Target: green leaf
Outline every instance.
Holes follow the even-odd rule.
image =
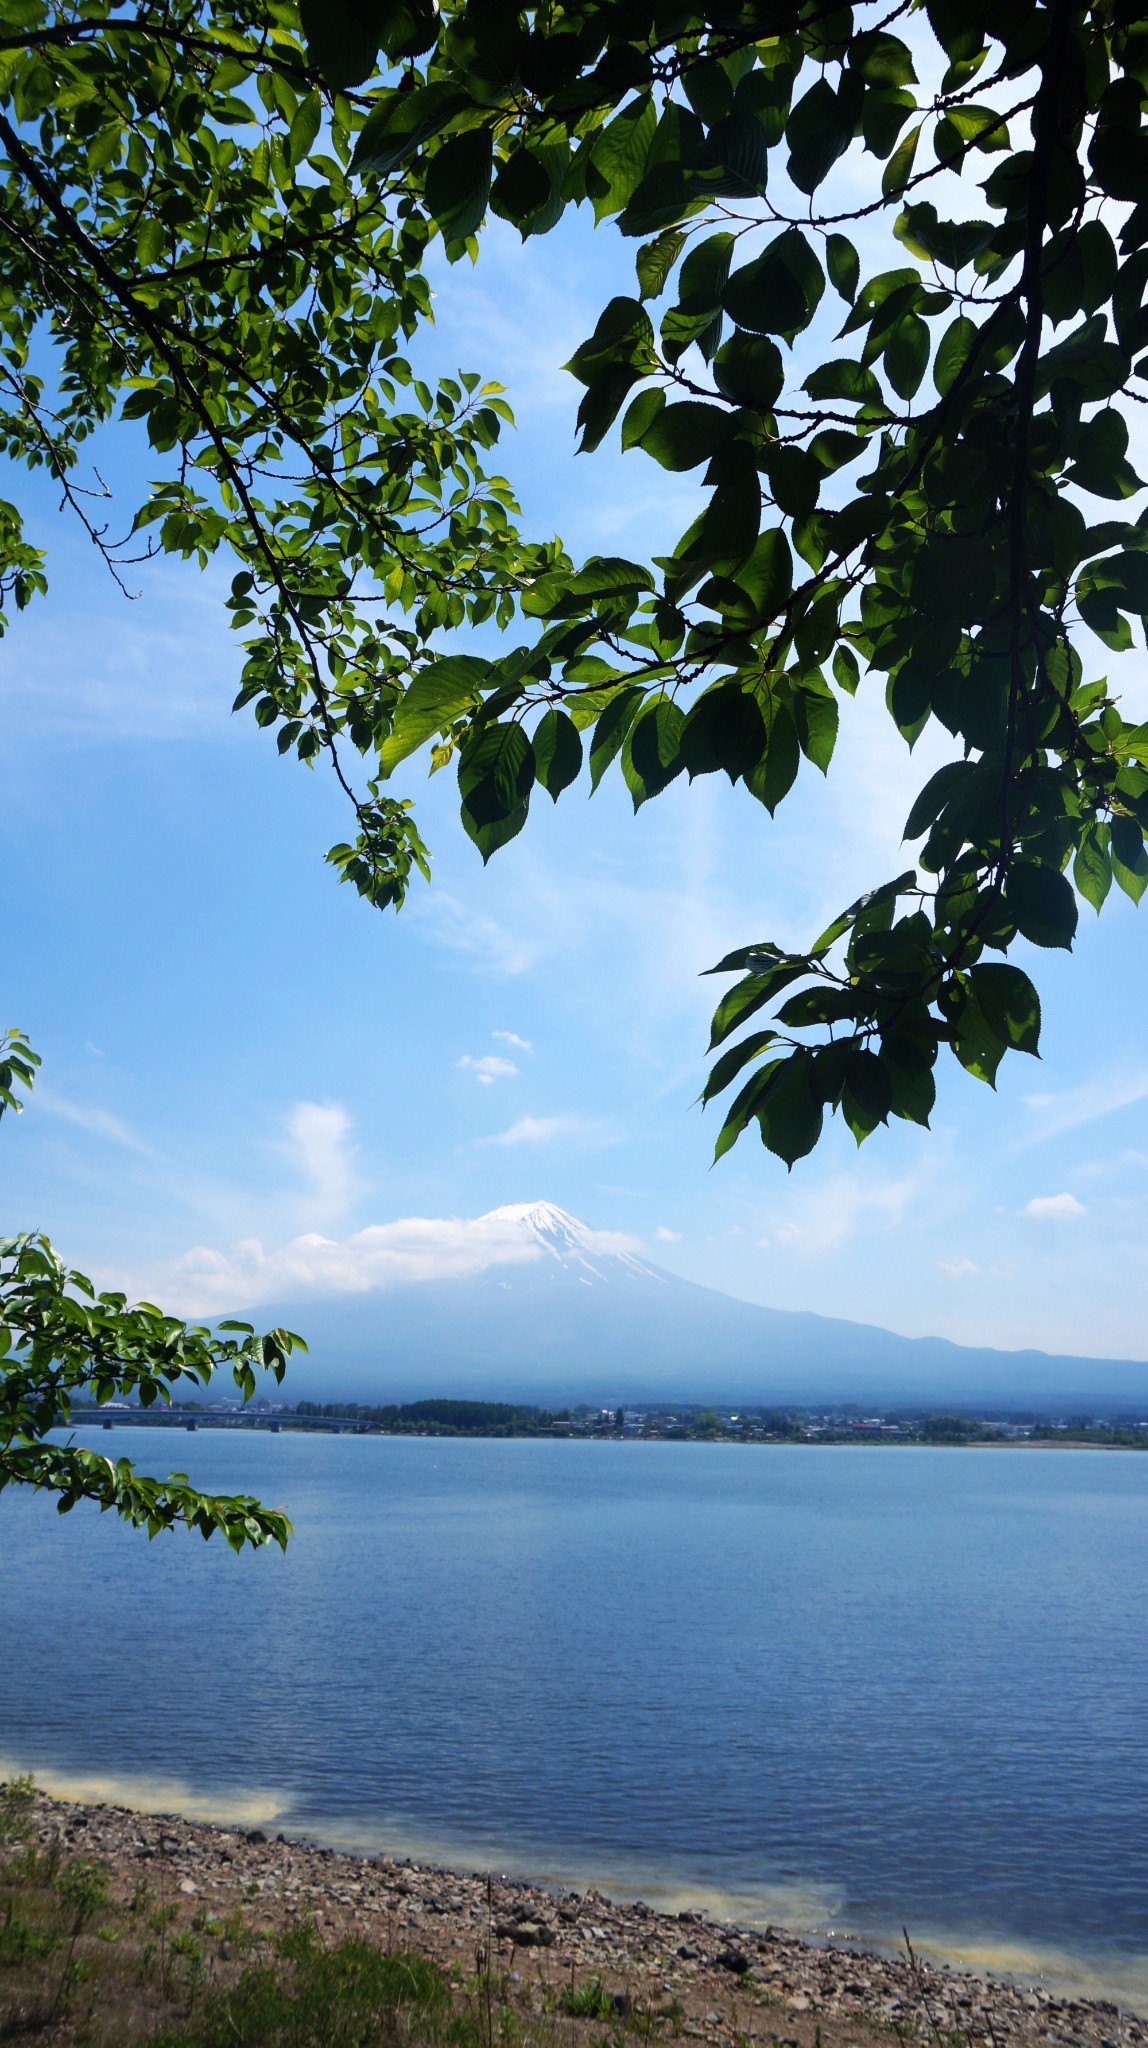
[[[387,94],[376,104],[361,129],[352,158],[353,171],[385,177],[418,152],[423,142],[442,130],[468,104],[467,95],[455,85],[443,79],[407,92],[399,90]],[[322,0],[313,0],[317,11]]]
[[[551,180],[543,161],[529,149],[517,148],[499,167],[490,192],[491,210],[499,216],[512,222],[525,234],[527,223],[547,205],[551,197]]]
[[[591,779],[591,793],[596,790],[607,768],[619,752],[646,696],[646,691],[638,684],[621,689],[602,712],[595,727],[590,751]]]
[[[481,702],[481,691],[491,672],[491,663],[475,656],[449,656],[430,663],[419,672],[401,700],[391,733],[380,748],[380,768],[384,776],[431,738]]]
[[[660,386],[648,386],[639,391],[627,410],[622,422],[620,437],[620,444],[623,451],[641,445],[644,437],[665,408],[666,403],[665,392]]]
[[[1023,936],[1038,946],[1070,950],[1078,921],[1076,900],[1067,878],[1055,869],[1032,861],[1016,861],[1010,869],[1005,883],[1004,902],[1009,916]]]
[[[559,708],[553,707],[544,714],[533,735],[533,750],[537,779],[556,802],[560,794],[576,780],[582,766],[583,752],[581,737],[571,718]]]
[[[136,241],[137,262],[142,270],[149,270],[159,262],[164,250],[165,232],[162,221],[154,215],[147,215],[141,224]]]
[[[735,681],[716,684],[702,694],[688,713],[680,740],[680,757],[692,781],[698,775],[724,771],[732,783],[751,771],[765,753],[767,741],[766,727],[755,697]],[[705,602],[709,586],[700,595]]]
[[[1094,495],[1112,499],[1125,499],[1144,487],[1126,457],[1129,429],[1122,415],[1113,408],[1106,408],[1081,427],[1076,444],[1076,460],[1067,473],[1067,481],[1077,484]]]
[[[772,621],[781,611],[792,593],[792,557],[787,536],[782,528],[771,528],[760,536],[750,556],[737,571],[735,580],[751,599],[759,621]]]
[[[1139,903],[1148,885],[1148,854],[1145,850],[1143,833],[1139,824],[1131,818],[1114,817],[1111,826],[1111,850],[1113,873],[1118,884],[1134,903]]]
[[[939,394],[945,396],[952,388],[969,357],[977,339],[978,329],[973,321],[964,316],[959,316],[947,328],[938,345],[933,368],[933,382]]]
[[[596,223],[623,209],[640,183],[657,126],[657,117],[651,95],[645,94],[623,109],[600,133],[591,149],[586,184],[587,193],[593,205]]]
[[[837,701],[828,688],[818,689],[802,683],[794,691],[794,714],[800,745],[803,752],[823,773],[827,773],[836,743],[839,718]]]
[[[882,196],[888,199],[896,198],[903,192],[912,174],[914,162],[923,124],[919,123],[905,134],[885,166],[881,183]]]
[[[578,572],[564,571],[539,578],[523,592],[520,600],[522,612],[529,617],[574,618],[590,614],[628,617],[642,596],[654,588],[653,575],[643,566],[618,557],[591,557]]]
[[[767,1093],[771,1080],[782,1061],[774,1060],[752,1075],[729,1108],[715,1145],[714,1163],[721,1159],[743,1133],[755,1113],[757,1104]]]
[[[805,381],[802,388],[814,399],[846,399],[860,404],[879,405],[884,404],[884,395],[878,379],[871,369],[852,358],[832,360],[818,366]]]
[[[777,1041],[777,1033],[769,1029],[753,1033],[723,1054],[713,1067],[707,1079],[701,1099],[706,1104],[725,1089],[748,1062]]]
[[[1037,1056],[1041,1024],[1040,1002],[1036,989],[1027,975],[1012,964],[982,963],[971,967],[969,978],[985,1020],[1004,1045]]]
[[[642,301],[657,298],[665,288],[688,237],[679,229],[672,229],[664,232],[637,252],[636,268]]]
[[[374,0],[374,4],[363,5],[360,0],[300,0],[300,15],[312,63],[329,84],[340,89],[361,84],[372,74],[380,48],[391,58],[416,55],[432,47],[438,32],[438,14],[431,0]]]
[[[791,1168],[797,1159],[808,1155],[815,1147],[821,1134],[824,1111],[812,1088],[812,1061],[809,1053],[802,1051],[791,1055],[773,1070],[754,1109],[765,1146]]]
[[[319,93],[313,91],[302,99],[291,122],[287,140],[288,153],[293,166],[297,166],[308,158],[319,133],[322,121],[322,101]]]
[[[1111,887],[1113,877],[1109,833],[1105,826],[1093,822],[1084,830],[1074,859],[1073,878],[1077,889],[1099,914]]]
[[[761,518],[761,492],[755,474],[714,489],[709,504],[683,537],[673,557],[663,560],[666,596],[673,602],[708,573],[736,577],[756,546]]]
[[[786,137],[790,150],[787,169],[790,179],[801,191],[811,195],[823,181],[834,164],[847,149],[853,135],[853,121],[844,111],[842,100],[823,75],[816,80],[793,108],[786,126]]]
[[[1006,1042],[987,1020],[973,986],[969,985],[963,992],[963,999],[953,1022],[952,1049],[959,1062],[969,1072],[995,1089],[997,1072],[1006,1049]]]
[[[582,431],[581,450],[588,453],[598,446],[634,383],[658,367],[650,318],[639,301],[617,296],[607,304],[590,339],[579,347],[564,367],[588,388],[578,412],[578,423]]]
[[[484,218],[490,193],[493,155],[493,142],[490,128],[479,128],[451,137],[431,156],[425,179],[425,196],[428,209],[439,226],[446,244],[458,243],[476,233]]]
[[[458,773],[464,827],[486,860],[522,828],[535,775],[533,752],[529,738],[518,723],[495,723],[484,726],[462,749]]]
[[[740,327],[762,334],[795,335],[809,324],[824,292],[825,277],[816,255],[802,233],[796,228],[785,230],[757,257],[731,275],[723,297],[725,309]]]
[[[886,1123],[893,1107],[893,1086],[891,1076],[882,1058],[872,1051],[862,1048],[849,1053],[844,1063],[841,1103],[843,1114],[859,1146],[879,1124]]]
[[[795,781],[800,764],[800,749],[797,728],[793,715],[783,704],[775,713],[769,729],[768,748],[765,758],[744,778],[746,786],[773,815]]]
[[[761,335],[738,331],[718,349],[713,360],[714,381],[720,393],[735,404],[766,412],[772,408],[783,388],[785,379],[782,358],[776,343]]]
[[[918,389],[928,366],[930,347],[929,329],[918,314],[910,312],[902,316],[891,329],[884,351],[885,368],[894,389],[902,398],[911,399]]]
[[[730,415],[719,407],[691,400],[659,408],[640,438],[640,446],[665,468],[674,471],[689,470],[709,460],[729,438],[734,425]]]
[[[829,278],[835,290],[847,304],[852,305],[856,297],[860,277],[859,256],[853,244],[843,235],[833,232],[826,237],[826,262]]]
[[[713,328],[715,339],[720,327],[722,295],[728,276],[734,236],[723,232],[709,237],[693,248],[682,264],[679,281],[679,303],[665,314],[661,331],[663,350],[669,362],[676,363],[689,345],[698,340],[707,356],[714,350],[704,344],[707,330]]]
[[[849,63],[871,86],[902,87],[917,83],[911,50],[903,41],[884,30],[873,29],[854,35],[849,46]]]
[[[631,727],[624,742],[622,757],[623,774],[637,811],[643,802],[660,793],[685,767],[680,748],[684,718],[682,711],[669,697],[661,696],[643,710]]]

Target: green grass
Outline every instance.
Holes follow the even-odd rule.
[[[450,2009],[450,1992],[441,1972],[427,1959],[412,1955],[383,1953],[360,1941],[350,1941],[326,1951],[307,1930],[285,1936],[275,1957],[248,1966],[232,1986],[207,1993],[189,2020],[158,2035],[154,2048],[389,2048],[416,2033],[423,2037],[438,2033]]]

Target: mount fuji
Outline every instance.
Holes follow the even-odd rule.
[[[509,1399],[551,1406],[573,1403],[666,1402],[817,1405],[835,1403],[1088,1410],[1148,1407],[1148,1364],[965,1347],[941,1338],[908,1338],[866,1324],[759,1306],[676,1277],[647,1260],[633,1239],[593,1229],[549,1202],[505,1206],[466,1222],[408,1221],[373,1227],[340,1245],[318,1237],[298,1240],[260,1283],[261,1306],[240,1312],[263,1329],[272,1321],[303,1333],[311,1348],[291,1362],[283,1391],[286,1398],[380,1404],[428,1396]]]

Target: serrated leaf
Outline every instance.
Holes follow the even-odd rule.
[[[591,779],[591,793],[596,790],[607,768],[619,752],[646,696],[645,690],[638,684],[622,689],[602,712],[595,726],[590,753]]]
[[[1099,914],[1111,887],[1113,876],[1108,829],[1093,823],[1086,828],[1076,852],[1073,869],[1073,879],[1077,889]]]
[[[685,767],[680,748],[685,715],[670,697],[660,696],[643,710],[630,728],[622,748],[622,771],[633,800],[635,812],[647,800],[661,793]]]
[[[777,1040],[777,1034],[769,1029],[751,1034],[737,1045],[726,1051],[714,1065],[706,1081],[701,1100],[705,1104],[724,1091],[747,1063]]]
[[[544,714],[533,734],[533,748],[537,779],[556,802],[560,794],[576,780],[582,766],[583,750],[580,734],[568,714],[556,706]]]
[[[426,665],[410,684],[396,712],[393,728],[380,750],[380,766],[383,776],[389,776],[397,765],[427,741],[481,702],[481,691],[491,672],[491,663],[475,656],[449,656]]]
[[[1016,861],[1010,869],[1005,883],[1004,900],[1008,914],[1024,937],[1038,946],[1070,950],[1078,921],[1077,903],[1072,888],[1065,876],[1053,868],[1031,861]]]
[[[830,281],[836,291],[846,304],[852,305],[856,297],[860,277],[859,257],[855,247],[845,236],[835,232],[828,234],[826,242],[826,264]]]
[[[740,327],[762,334],[794,335],[809,324],[824,292],[825,275],[814,251],[799,229],[786,229],[762,253],[731,275],[723,297],[725,309]]]
[[[1038,994],[1028,975],[1011,963],[979,963],[971,968],[969,978],[985,1020],[1004,1045],[1037,1056],[1041,1025],[1041,1012]]]
[[[1142,828],[1131,818],[1115,817],[1111,825],[1111,850],[1113,873],[1118,884],[1134,903],[1138,904],[1148,887],[1148,853],[1145,849]]]
[[[639,249],[636,259],[636,271],[642,301],[658,298],[665,287],[688,238],[681,229],[669,229]]]

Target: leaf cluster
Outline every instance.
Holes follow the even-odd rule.
[[[273,1541],[285,1548],[291,1527],[285,1515],[247,1496],[213,1496],[193,1487],[183,1473],[160,1481],[138,1474],[127,1459],[115,1461],[78,1446],[53,1440],[53,1433],[67,1426],[74,1409],[130,1401],[145,1411],[170,1401],[189,1381],[206,1388],[218,1372],[228,1372],[246,1402],[255,1392],[258,1374],[268,1370],[281,1383],[291,1351],[306,1348],[302,1338],[279,1327],[262,1336],[244,1322],[225,1322],[216,1330],[185,1324],[148,1303],[131,1305],[122,1293],[97,1292],[85,1274],[67,1268],[45,1235],[27,1233],[0,1239],[0,1492],[12,1483],[55,1493],[60,1514],[89,1499],[150,1535],[180,1523],[208,1537],[219,1531],[234,1550]],[[40,1060],[23,1032],[13,1027],[0,1038],[0,1112],[23,1109],[15,1088],[31,1091]]]
[[[591,787],[616,763],[638,807],[680,778],[723,772],[772,813],[807,762],[828,769],[844,700],[876,684],[910,747],[931,723],[951,740],[951,759],[923,788],[904,825],[915,868],[859,898],[805,954],[743,948],[716,971],[749,970],[717,1011],[713,1044],[785,993],[769,1024],[722,1053],[705,1091],[718,1094],[753,1064],[718,1139],[720,1154],[751,1121],[787,1164],[813,1147],[827,1110],[841,1110],[859,1141],[892,1114],[927,1123],[940,1047],[990,1084],[1005,1050],[1038,1051],[1039,1003],[1027,974],[1004,958],[1017,943],[1070,948],[1081,896],[1099,910],[1113,881],[1136,902],[1148,884],[1148,732],[1084,666],[1092,640],[1123,653],[1148,609],[1148,529],[1128,431],[1148,355],[1148,150],[1144,121],[1148,22],[1106,0],[932,1],[926,17],[941,85],[921,90],[914,51],[878,9],[728,0],[664,8],[646,0],[587,0],[523,9],[462,0],[396,82],[377,91],[352,160],[366,187],[409,180],[453,258],[478,251],[483,220],[498,214],[530,239],[580,204],[637,244],[634,294],[613,298],[567,367],[581,385],[580,447],[592,453],[620,423],[621,445],[697,482],[702,508],[668,557],[556,565],[519,598],[535,638],[502,658],[433,657],[395,707],[384,772],[426,742],[457,760],[463,823],[485,858],[523,828],[536,783],[556,799],[588,761]],[[892,261],[869,275],[862,257],[883,225]]]

